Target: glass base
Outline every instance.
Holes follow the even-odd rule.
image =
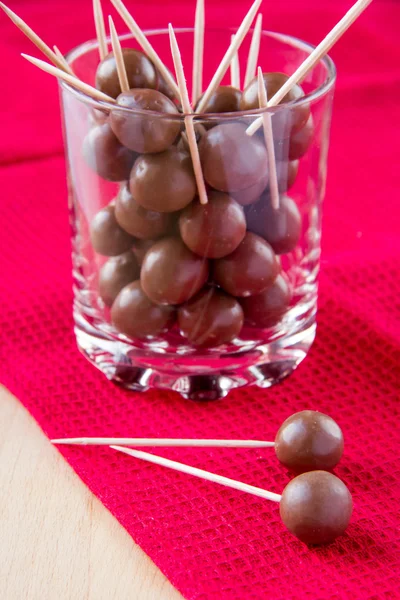
[[[225,397],[231,390],[250,385],[267,388],[289,376],[306,356],[314,340],[316,331],[315,315],[300,322],[298,329],[272,342],[220,357],[196,356],[196,360],[186,361],[184,356],[178,356],[167,353],[159,354],[133,347],[129,344],[112,338],[96,329],[81,316],[75,316],[75,331],[78,347],[85,357],[101,371],[112,382],[126,389],[137,391],[146,391],[150,389],[159,389],[176,391],[186,398],[197,401],[209,401]]]

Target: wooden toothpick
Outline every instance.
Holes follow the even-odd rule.
[[[240,68],[238,52],[235,52],[235,53],[232,59],[230,67],[231,71],[231,86],[240,89]],[[234,36],[232,36],[230,41],[233,41]]]
[[[110,33],[112,48],[116,64],[118,77],[120,86],[123,93],[129,91],[130,88],[123,55],[121,45],[115,27],[113,20],[111,16],[109,16],[109,23]]]
[[[205,20],[204,7],[204,0],[197,0],[195,18],[194,40],[192,84],[192,102],[194,106],[201,95],[202,91],[203,67],[204,41]]]
[[[256,70],[258,62],[259,52],[261,39],[262,25],[262,14],[260,13],[257,17],[252,38],[249,51],[246,70],[244,84],[245,88],[254,78],[256,74]]]
[[[134,450],[119,446],[111,446],[111,448],[118,451],[138,459],[158,465],[162,466],[209,481],[234,489],[248,493],[269,500],[280,503],[282,495],[278,494],[235,480],[194,467],[142,451]]]
[[[56,45],[54,45],[53,48],[54,52],[57,56],[61,62],[64,66],[64,71],[67,72],[72,71],[72,69],[69,65],[64,56]]]
[[[310,54],[306,59],[278,91],[268,102],[268,107],[272,107],[278,104],[290,90],[293,86],[305,78],[309,72],[326,54],[368,6],[373,0],[358,0],[339,22],[335,26],[322,41]],[[252,135],[263,125],[263,118],[257,118],[246,130],[247,135]]]
[[[237,52],[250,27],[259,8],[263,0],[255,0],[252,6],[248,12],[233,39],[213,77],[208,87],[200,101],[196,110],[197,113],[201,113],[208,103],[211,96],[219,85],[228,69],[235,52]]]
[[[269,177],[269,184],[272,208],[277,209],[279,208],[279,192],[274,143],[272,124],[272,116],[267,112],[265,112],[262,117],[263,118],[264,134],[268,155]],[[258,67],[257,77],[258,81],[258,96],[260,108],[264,108],[268,106],[267,93],[261,68]]]
[[[121,446],[150,447],[214,447],[237,448],[261,448],[274,447],[275,443],[271,441],[249,440],[234,440],[212,439],[188,439],[166,438],[137,438],[89,437],[79,437],[77,438],[60,438],[51,440],[53,444],[62,445],[83,445],[106,446],[114,444]]]
[[[194,126],[192,113],[193,113],[188,94],[181,57],[175,34],[171,24],[169,24],[169,32],[171,49],[179,91],[183,111],[185,115],[184,119],[191,157],[198,190],[199,198],[201,204],[207,204],[208,200],[201,164]]]
[[[74,73],[67,63],[62,62],[59,58],[43,40],[17,15],[7,7],[4,3],[0,2],[0,6],[5,13],[10,19],[50,61],[60,69],[64,70],[72,76]]]
[[[93,10],[97,41],[98,41],[99,52],[100,60],[104,60],[108,53],[108,47],[106,39],[106,33],[105,28],[104,17],[101,5],[101,0],[93,0]]]
[[[136,39],[139,44],[154,64],[162,76],[177,98],[179,97],[179,89],[171,74],[162,61],[138,25],[124,5],[121,0],[110,0],[119,14]]]
[[[114,99],[93,87],[83,82],[73,75],[71,75],[62,70],[51,65],[41,60],[22,53],[21,56],[43,71],[63,80],[79,91],[97,100],[115,104],[116,102]]]

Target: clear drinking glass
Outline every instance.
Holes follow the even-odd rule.
[[[324,194],[335,71],[334,63],[328,57],[320,61],[301,84],[306,95],[271,109],[280,192],[280,209],[271,208],[268,179],[268,159],[262,127],[251,139],[244,131],[265,109],[217,114],[198,114],[194,119],[209,199],[207,207],[198,204],[182,114],[166,114],[121,108],[97,102],[64,83],[60,83],[67,162],[72,240],[75,333],[80,351],[111,380],[132,390],[171,389],[191,399],[206,400],[225,396],[232,389],[251,384],[266,388],[290,374],[307,354],[315,337],[321,229],[321,207]],[[293,73],[311,51],[313,46],[287,35],[263,31],[259,59],[263,72]],[[218,65],[218,57],[230,43],[231,29],[206,31],[203,81],[208,82]],[[79,77],[93,85],[98,61],[97,43],[84,43],[66,57]],[[145,32],[168,68],[173,70],[167,30]],[[192,69],[193,29],[175,30],[187,75]],[[151,147],[139,148],[140,154],[119,144],[113,132],[122,125],[122,134],[132,137],[135,149],[145,131]],[[246,39],[239,53],[241,70],[244,74],[249,44]],[[121,36],[122,46],[136,47],[130,36]],[[215,220],[205,211],[215,209]],[[229,72],[222,83],[229,85]],[[226,227],[232,227],[226,240]]]

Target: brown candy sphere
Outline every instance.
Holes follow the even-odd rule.
[[[119,95],[117,99],[117,105],[123,109],[131,109],[135,111],[141,111],[139,114],[125,110],[112,109],[110,117],[110,125],[119,141],[128,148],[139,153],[157,153],[165,150],[172,145],[180,131],[180,124],[179,120],[168,119],[167,115],[179,115],[178,111],[174,103],[160,92],[152,89],[133,89]],[[143,111],[150,111],[162,113],[163,117],[147,114]]]
[[[111,181],[122,181],[128,179],[137,154],[121,145],[107,122],[92,128],[84,139],[83,146],[83,155],[86,162],[91,169],[104,179]]]
[[[221,291],[211,287],[203,290],[188,302],[182,305],[178,311],[178,322],[181,332],[193,345],[207,347],[218,346],[232,341],[239,333],[243,324],[243,312],[241,307],[237,300]]]
[[[250,187],[236,192],[232,192],[232,196],[237,202],[243,206],[247,206],[259,200],[261,195],[267,187],[268,183],[268,175],[266,172],[261,179]]]
[[[208,261],[192,253],[179,238],[169,237],[155,243],[146,254],[142,263],[141,278],[142,287],[147,296],[155,303],[175,305],[183,303],[195,295],[203,286],[207,280],[209,271]]]
[[[244,313],[246,321],[252,326],[264,328],[271,327],[277,324],[281,319],[287,310],[291,300],[291,291],[286,279],[279,274],[271,286],[259,294],[247,297],[242,299],[241,303]]]
[[[285,119],[290,115],[290,120],[289,127],[294,131],[301,129],[305,124],[310,114],[310,109],[308,104],[288,108],[286,115],[282,115]],[[250,110],[259,108],[258,89],[258,81],[255,77],[243,91],[240,106],[240,110]],[[283,73],[275,72],[263,73],[263,77],[267,93],[268,99],[271,99],[287,80],[289,76]],[[301,99],[304,95],[302,88],[296,83],[284,97],[279,104],[283,104]],[[279,113],[274,116],[275,121],[278,117]]]
[[[274,251],[268,243],[260,237],[252,233],[247,233],[245,237],[236,250],[231,254],[215,261],[213,273],[214,281],[230,294],[239,297],[245,297],[258,294],[272,285],[280,270],[280,266],[276,258]]]
[[[166,151],[153,155],[143,155],[136,160],[132,170],[129,184],[131,193],[137,202],[146,209],[162,212],[172,212],[180,210],[186,206],[194,199],[197,190],[190,155],[180,152],[176,147],[172,147]]]
[[[152,239],[146,240],[135,239],[132,247],[132,251],[139,265],[141,266],[143,262],[144,257],[149,249],[155,244],[157,240]]]
[[[99,274],[99,295],[107,306],[111,306],[121,289],[138,278],[140,274],[140,268],[135,256],[131,251],[129,251],[118,256],[110,258],[101,268]]]
[[[285,526],[299,539],[306,544],[328,544],[344,533],[350,521],[353,506],[351,494],[345,484],[333,474],[325,471],[313,471],[308,473],[304,473],[291,480],[283,491],[280,503],[280,515]]]
[[[110,205],[99,211],[92,220],[90,228],[90,234],[91,240],[94,250],[100,254],[107,256],[117,256],[129,250],[133,244],[134,238],[121,228],[115,217],[115,207]]]
[[[232,86],[219,86],[213,93],[207,103],[202,112],[205,113],[218,113],[235,112],[239,110],[241,98],[241,91]]]
[[[314,124],[311,115],[307,122],[302,129],[291,134],[289,142],[288,155],[289,160],[293,160],[298,159],[305,155],[311,144],[314,136]]]
[[[212,128],[202,137],[199,147],[204,176],[208,184],[219,191],[232,192],[248,188],[261,180],[268,171],[268,160],[267,153],[264,143],[256,136],[251,137],[246,134],[246,126],[241,123],[225,123]]]
[[[281,196],[278,210],[273,208],[268,194],[264,194],[256,204],[252,204],[246,211],[247,226],[249,231],[253,232],[265,239],[272,247],[277,254],[284,254],[292,251],[297,245],[301,237],[302,225],[302,219],[298,208],[294,200],[287,196]]]
[[[147,88],[154,89],[157,87],[158,81],[156,70],[152,63],[143,52],[130,48],[122,48],[124,62],[130,88]],[[96,72],[96,77],[95,81],[97,89],[110,96],[115,99],[121,94],[121,90],[116,63],[113,53],[110,53],[99,65]]]
[[[201,256],[212,258],[220,258],[233,252],[244,238],[246,231],[246,221],[242,207],[228,195],[221,192],[211,192],[208,196],[208,204],[202,205],[198,202],[191,203],[180,215],[179,222],[181,237],[190,250]]]
[[[175,312],[172,307],[157,305],[150,301],[142,289],[140,281],[135,281],[122,289],[112,306],[111,313],[111,318],[114,325],[120,332],[129,337],[134,338],[144,338],[154,336],[166,331],[173,323]]]
[[[330,470],[340,461],[343,452],[344,444],[342,431],[335,421],[329,416],[319,412],[310,410],[304,410],[287,418],[278,431],[275,440],[275,451],[280,462],[289,468],[297,472],[303,472],[317,469]]]
[[[127,186],[125,184],[121,189],[116,199],[115,206],[115,217],[120,226],[126,231],[133,236],[140,239],[156,239],[169,230],[172,225],[173,217],[171,213],[163,213],[145,209],[135,201]]]

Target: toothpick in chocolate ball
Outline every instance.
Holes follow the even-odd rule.
[[[288,108],[285,118],[289,117],[289,124],[288,122],[289,131],[299,131],[306,123],[310,114],[310,109],[309,104],[305,103],[304,104],[295,106]],[[254,78],[243,91],[240,106],[240,110],[245,111],[259,108],[257,78]],[[263,77],[266,88],[268,99],[272,98],[289,78],[287,74],[276,72],[263,73]],[[304,97],[304,92],[298,84],[294,84],[279,104],[285,104],[289,102],[294,102]],[[279,117],[279,113],[274,115],[273,122]]]
[[[190,157],[187,153],[181,152],[175,147],[171,147],[166,151],[161,153],[141,156],[136,160],[131,173],[129,185],[131,192],[137,203],[147,209],[162,212],[174,212],[180,210],[192,202],[196,194],[196,183]]]
[[[241,330],[243,323],[243,311],[238,301],[234,298],[214,287],[210,287],[202,290],[193,298],[178,308],[178,324],[183,336],[187,338],[192,345],[204,347],[213,347],[228,343],[237,337]]]
[[[117,108],[112,108],[110,116],[110,125],[121,144],[138,153],[156,153],[165,151],[173,144],[180,131],[180,122],[176,119],[168,119],[168,115],[177,116],[179,113],[174,103],[161,92],[151,89],[133,89],[118,95],[117,100]],[[159,115],[153,113],[160,113]]]
[[[123,254],[111,258],[101,267],[99,274],[99,294],[106,306],[111,306],[119,293],[124,287],[139,278],[140,272],[140,268],[137,260],[132,251],[128,251]]]
[[[344,446],[343,434],[337,423],[329,416],[320,412],[309,410],[304,410],[291,416],[282,424],[275,437],[275,451],[280,462],[290,469],[296,472],[303,472],[318,469],[329,470],[335,467],[342,457]]]
[[[147,297],[143,290],[139,281],[135,281],[122,289],[113,303],[111,310],[111,319],[113,324],[120,333],[132,338],[144,338],[156,336],[168,330],[174,321],[175,311],[173,307],[156,305]]]
[[[207,205],[202,205],[198,202],[191,203],[180,215],[179,222],[181,237],[190,250],[201,256],[209,258],[220,258],[233,252],[244,238],[246,231],[246,220],[242,207],[228,195],[221,192],[209,192]]]
[[[208,184],[219,191],[234,192],[248,188],[263,179],[268,172],[268,155],[264,144],[257,136],[251,137],[246,135],[246,125],[231,122],[218,125],[209,130],[202,138],[199,146],[204,176]]]
[[[116,137],[108,123],[105,123],[92,128],[84,139],[82,152],[85,160],[89,167],[99,175],[103,179],[117,182],[129,179],[130,172],[137,156],[138,155],[122,145]]]
[[[247,232],[242,241],[233,253],[223,258],[216,260],[213,267],[213,277],[215,282],[219,285],[227,292],[236,297],[245,297],[258,294],[272,285],[280,270],[280,266],[276,256],[271,246],[262,238],[252,233]]]
[[[299,539],[307,545],[318,545],[331,543],[338,537],[344,533],[349,524],[353,508],[352,497],[346,485],[337,477],[329,472],[317,470],[299,475],[290,482],[283,491],[280,503],[280,515],[285,526]]]
[[[299,242],[301,236],[302,226],[302,220],[299,210],[295,201],[288,196],[281,196],[280,201],[279,208],[273,208],[270,199],[269,194],[265,193],[261,197],[259,201],[246,208],[246,217],[248,230],[258,235],[267,241],[278,255],[292,252]]]
[[[94,250],[100,254],[107,256],[117,256],[129,250],[132,246],[134,239],[130,234],[120,227],[115,217],[115,205],[109,205],[97,213],[93,219],[90,226],[90,237]]]
[[[207,280],[209,272],[208,261],[190,251],[179,238],[169,237],[156,242],[149,250],[143,260],[141,271],[141,282],[143,290],[150,299],[157,304],[179,305],[192,298],[203,286]]]
[[[127,185],[123,185],[120,190],[115,202],[115,217],[120,226],[131,235],[139,239],[156,239],[167,233],[172,226],[174,219],[174,214],[148,210],[137,203],[131,194]]]
[[[158,82],[157,73],[153,64],[143,52],[132,48],[122,48],[123,57],[129,86],[131,89],[138,88],[156,89]],[[116,61],[112,52],[99,64],[96,73],[96,88],[111,97],[115,99],[121,94],[121,88],[119,80]]]

